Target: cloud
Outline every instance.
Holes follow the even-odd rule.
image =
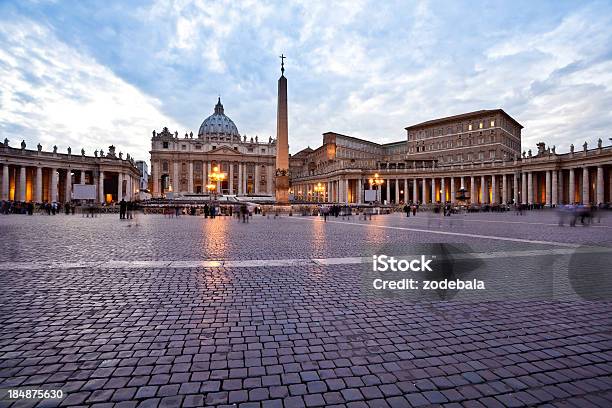
[[[164,123],[182,129],[186,128],[160,112],[161,102],[143,93],[117,76],[108,68],[100,65],[90,56],[61,42],[49,28],[28,19],[20,19],[14,22],[4,21],[0,28],[0,128],[4,136],[10,139],[14,145],[24,139],[30,147],[40,142],[46,150],[56,143],[61,150],[71,146],[74,152],[84,148],[91,155],[94,149],[107,148],[111,143],[125,153],[130,153],[138,159],[149,159],[150,131]]]
[[[1,65],[2,106],[12,106],[0,118],[4,130],[20,128],[49,140],[64,141],[64,134],[86,135],[97,143],[116,140],[112,127],[120,128],[124,140],[137,145],[146,157],[151,129],[164,127],[193,132],[211,112],[220,92],[227,113],[243,134],[265,138],[276,133],[276,86],[281,52],[288,56],[285,73],[289,82],[289,124],[291,152],[322,143],[322,132],[335,131],[382,143],[406,139],[404,127],[421,121],[481,109],[503,108],[525,126],[523,147],[528,150],[541,140],[558,146],[557,151],[567,151],[569,144],[595,143],[612,126],[612,7],[607,1],[561,4],[544,2],[506,3],[472,3],[469,8],[463,3],[438,1],[360,1],[312,2],[161,0],[135,7],[111,1],[106,9],[93,13],[86,8],[69,8],[60,3],[48,6],[42,14],[37,8],[18,9],[17,17],[0,31]]]

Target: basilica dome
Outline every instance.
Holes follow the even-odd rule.
[[[199,129],[198,136],[200,138],[240,139],[240,135],[236,126],[232,120],[224,114],[224,109],[219,98],[214,110],[213,114],[204,120]]]

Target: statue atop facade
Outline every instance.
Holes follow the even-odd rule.
[[[532,157],[532,152],[530,148],[528,151],[528,157]]]
[[[126,155],[126,158],[129,162],[130,160],[130,155],[128,152]]]
[[[552,150],[552,154],[556,154],[556,147],[557,146],[553,145]]]
[[[26,145],[25,140],[22,140],[21,144],[21,148],[22,150],[26,148]]]
[[[123,157],[123,153],[121,152],[119,152],[119,159],[121,160],[123,159],[122,155]]]
[[[153,129],[152,134],[153,138],[157,137],[156,136],[156,131],[154,130]]]
[[[191,130],[189,134],[191,139],[192,137],[193,139],[193,133]]]
[[[5,138],[4,141],[4,146],[7,147],[9,146],[9,142],[8,138]]]
[[[178,138],[178,131],[175,131],[175,138]]]
[[[53,152],[54,154],[57,153],[57,147],[55,144],[53,147]]]
[[[83,147],[81,150],[81,155],[84,156],[85,156],[85,150]]]
[[[110,145],[109,148],[109,152],[107,153],[107,157],[112,157],[112,158],[116,157],[115,151],[115,147],[114,145]]]
[[[522,153],[522,157],[525,158],[526,158],[526,153],[524,150]]]
[[[38,142],[37,148],[39,152],[42,151],[42,145],[39,143]]]
[[[189,138],[188,137],[188,133],[186,132],[184,136],[185,139]]]
[[[269,144],[273,143],[272,142],[272,138],[270,135],[268,143]]]
[[[70,145],[67,149],[67,152],[70,156],[71,154],[71,149]]]
[[[97,159],[98,155],[98,151],[96,150],[94,150],[94,155]]]
[[[258,137],[256,134],[255,138],[255,142],[258,143]]]
[[[250,138],[250,143],[253,143],[253,137]]]
[[[540,155],[544,154],[545,150],[545,143],[543,142],[539,142],[537,145],[538,151],[537,155],[540,156]]]
[[[574,153],[574,146],[572,143],[570,146],[570,153]]]
[[[597,146],[600,150],[602,147],[602,139],[600,138],[599,137]]]
[[[588,146],[587,142],[585,141],[583,145],[583,149],[585,153],[586,153]]]
[[[245,134],[243,137],[243,142],[247,142],[246,141],[247,138]]]

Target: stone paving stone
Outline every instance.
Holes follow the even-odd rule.
[[[612,323],[612,303],[543,299],[472,303],[459,301],[411,303],[401,297],[371,299],[361,293],[359,265],[301,265],[278,268],[259,266],[235,268],[172,267],[156,268],[55,267],[8,270],[2,266],[13,247],[3,239],[0,250],[0,387],[40,386],[61,388],[69,396],[56,404],[72,405],[113,404],[152,406],[221,406],[235,404],[247,406],[413,406],[437,404],[479,406],[548,405],[600,406],[612,400],[609,363],[612,359],[612,335],[604,329]],[[123,235],[105,249],[93,245],[88,230],[64,217],[49,220],[55,230],[67,236],[66,246],[77,237],[88,244],[70,252],[63,245],[36,252],[37,236],[31,236],[18,253],[24,263],[44,259],[64,262],[76,259],[85,248],[89,258],[122,260],[157,259],[202,260],[217,252],[211,241],[223,242],[233,260],[355,256],[373,245],[381,245],[392,235],[399,245],[441,240],[425,233],[357,227],[343,224],[314,225],[311,221],[282,219],[274,225],[258,218],[249,227],[267,227],[266,233],[223,219],[207,224],[196,218],[186,218],[191,222],[144,217],[135,236]],[[556,239],[550,228],[511,224],[482,226],[470,222],[479,233],[545,240]],[[524,250],[543,246],[450,237],[445,242],[467,242],[479,251]],[[588,243],[593,237],[612,247],[601,229],[575,229],[558,239],[564,242]],[[10,217],[0,217],[0,227],[28,235],[29,218],[20,226]],[[526,262],[515,268],[505,260],[500,264],[500,279],[525,272]],[[422,221],[380,217],[376,226],[409,226]],[[102,237],[126,225],[103,218],[107,224],[96,224]],[[168,233],[143,251],[139,239],[156,237],[161,227]],[[263,251],[259,243],[283,236],[283,252],[275,242]],[[25,298],[25,292],[40,293],[39,298]],[[354,246],[347,245],[346,236],[351,236]],[[469,231],[463,225],[451,231]],[[163,254],[161,244],[171,244]],[[51,226],[42,224],[40,234]]]

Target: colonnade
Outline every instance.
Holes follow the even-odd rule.
[[[438,176],[429,174],[408,176],[400,174],[396,175],[381,175],[382,185],[370,187],[376,190],[376,201],[396,204],[409,202],[424,204],[434,203],[471,204],[539,204],[547,206],[555,206],[561,204],[598,204],[612,201],[612,179],[609,166],[596,165],[558,169],[511,169],[507,172],[499,171],[493,175],[480,172],[473,174]],[[361,204],[365,202],[364,190],[370,189],[368,179],[361,177],[355,178],[348,175],[336,177],[330,180],[323,179],[296,183],[291,187],[296,199],[305,201]]]
[[[0,199],[40,203],[45,202],[66,202],[72,199],[75,184],[86,185],[96,185],[98,202],[102,203],[106,202],[106,193],[113,194],[118,202],[124,199],[128,201],[136,199],[139,184],[138,180],[131,175],[116,171],[108,172],[92,170],[54,167],[3,164],[0,188]],[[109,174],[117,176],[117,190],[113,192],[105,191],[104,181]]]

